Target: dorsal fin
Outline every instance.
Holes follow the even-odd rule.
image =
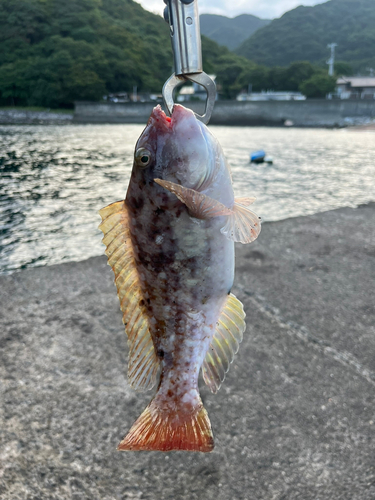
[[[102,221],[99,227],[104,235],[103,242],[106,246],[106,254],[108,258],[108,263],[113,269],[115,276],[115,281],[126,332],[128,336],[129,353],[128,374],[129,382],[135,390],[149,390],[154,386],[159,366],[159,362],[156,356],[149,328],[147,312],[143,304],[143,298],[135,263],[132,244],[130,236],[127,210],[124,201],[119,201],[108,206],[99,211]]]
[[[235,355],[238,351],[246,326],[244,319],[245,315],[242,304],[233,294],[230,294],[227,299],[223,307],[217,323],[215,332],[204,361],[202,367],[204,381],[214,394],[218,391],[233,360]]]

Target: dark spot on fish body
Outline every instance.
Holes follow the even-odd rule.
[[[187,259],[184,259],[181,263],[182,267],[185,269],[189,270],[192,277],[201,277],[201,273],[202,271],[199,265],[199,263],[197,257],[191,257]]]
[[[175,217],[178,218],[182,215],[181,214],[185,212],[186,210],[186,209],[184,205],[180,205],[182,206],[178,207],[175,213]]]
[[[139,303],[140,308],[141,307],[145,305],[145,302],[142,298]]]
[[[157,356],[162,359],[163,357],[164,359],[164,351],[163,349],[159,349],[157,352]]]
[[[152,225],[148,227],[147,234],[148,238],[152,241],[154,241],[154,240],[157,236],[161,234],[160,230],[154,225]]]
[[[136,210],[140,210],[143,208],[144,204],[144,199],[141,197],[136,198],[135,196],[131,196],[129,199],[129,202],[132,208],[135,208]]]
[[[150,258],[149,255],[142,252],[138,252],[137,256],[137,260],[139,264],[144,265],[142,266],[147,267],[150,262]]]
[[[160,272],[166,270],[164,269],[174,263],[175,259],[175,252],[173,251],[169,251],[167,252],[162,252],[156,253],[152,255],[152,265],[155,272]]]
[[[153,212],[158,216],[161,215],[165,213],[165,210],[159,207]]]

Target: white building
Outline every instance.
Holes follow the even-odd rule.
[[[207,97],[207,93],[204,87],[194,82],[190,85],[184,85],[179,91],[177,98],[177,102],[184,102],[194,100],[199,100],[206,101]],[[215,82],[217,76],[216,75],[207,75]]]
[[[364,77],[340,77],[337,81],[337,94],[339,98],[344,99],[375,99],[375,77],[368,76]]]
[[[237,96],[237,101],[267,101],[272,100],[281,101],[302,100],[306,100],[306,96],[299,92],[295,91],[274,91],[266,90],[268,91],[263,91],[259,93],[255,92],[249,93],[242,93]]]

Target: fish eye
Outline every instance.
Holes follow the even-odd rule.
[[[142,168],[146,168],[150,163],[152,158],[151,152],[144,148],[141,148],[136,151],[135,156],[135,160],[138,166]]]

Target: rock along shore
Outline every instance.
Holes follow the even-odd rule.
[[[375,202],[355,209],[346,208],[264,225],[258,241],[251,245],[237,247],[236,287],[232,290],[244,304],[248,326],[243,343],[218,394],[213,396],[202,384],[202,396],[213,426],[216,448],[212,454],[166,453],[118,453],[115,447],[152,397],[150,393],[135,393],[126,382],[127,346],[111,271],[103,257],[49,267],[31,269],[0,278],[0,496],[1,500],[64,499],[110,500],[114,499],[265,500],[373,500],[375,496],[375,356],[374,308],[375,250]]]

